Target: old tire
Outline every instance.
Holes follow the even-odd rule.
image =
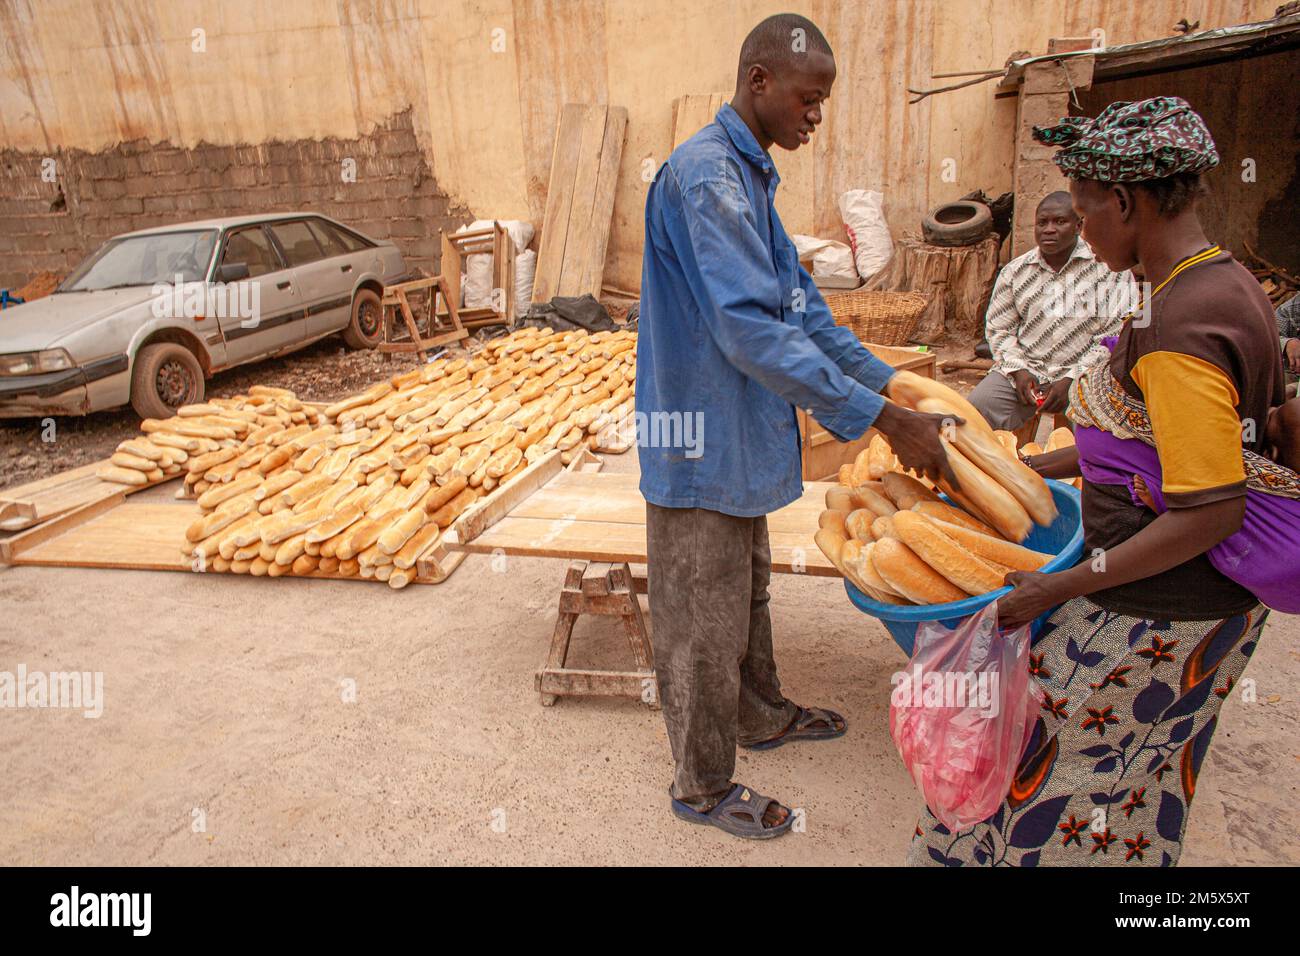
[[[370,289],[360,289],[353,298],[351,321],[343,331],[343,339],[348,347],[354,349],[372,349],[378,345],[382,337],[383,311],[379,295]]]
[[[205,394],[204,378],[202,368],[196,357],[184,346],[174,343],[165,342],[144,346],[135,357],[131,381],[131,405],[142,418],[166,419],[174,415],[176,409],[184,405],[202,402]]]
[[[977,243],[990,233],[993,227],[992,213],[987,205],[978,202],[963,200],[939,205],[923,219],[922,230],[925,242],[932,245],[947,246],[963,246]]]

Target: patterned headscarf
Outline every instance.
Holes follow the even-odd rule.
[[[1108,106],[1095,120],[1087,117],[1064,117],[1059,125],[1048,127],[1033,127],[1033,136],[1038,142],[1065,147],[1055,155],[1054,160],[1063,173],[1071,179],[1094,179],[1109,182],[1130,182],[1162,178],[1181,172],[1201,172],[1218,165],[1219,157],[1211,136],[1203,120],[1182,97],[1161,96],[1136,102],[1117,102]]]

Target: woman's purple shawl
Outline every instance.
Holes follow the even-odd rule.
[[[1246,495],[1246,510],[1242,528],[1208,551],[1209,560],[1217,570],[1254,594],[1266,606],[1285,613],[1300,613],[1300,500],[1272,495],[1248,488]],[[1125,485],[1135,506],[1146,507],[1134,490],[1133,475],[1142,477],[1159,514],[1167,510],[1162,493],[1162,471],[1157,450],[1139,439],[1121,439],[1100,428],[1076,425],[1075,436],[1083,478],[1095,484]]]

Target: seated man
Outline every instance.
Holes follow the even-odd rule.
[[[994,362],[992,370],[967,397],[995,429],[1016,430],[1037,412],[1058,413],[1066,409],[1070,384],[1086,366],[1110,358],[1100,339],[1119,332],[1122,316],[1137,305],[1137,286],[1130,273],[1117,274],[1095,259],[1090,247],[1079,236],[1080,221],[1073,210],[1070,194],[1061,190],[1045,197],[1037,207],[1034,232],[1036,248],[1008,262],[998,276],[986,316],[986,333]]]

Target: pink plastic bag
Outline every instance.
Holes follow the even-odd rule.
[[[1005,635],[998,634],[996,604],[991,603],[950,631],[937,622],[923,622],[918,628],[909,670],[894,675],[890,712],[890,732],[897,749],[932,813],[951,830],[963,830],[993,815],[1005,797],[1036,720],[1041,693],[1028,674],[1029,626]]]

